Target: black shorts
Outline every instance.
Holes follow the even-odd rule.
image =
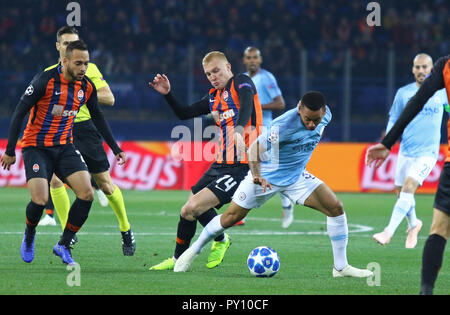
[[[191,189],[191,190],[194,195],[206,187],[212,191],[216,195],[220,202],[220,203],[216,208],[218,209],[232,200],[233,195],[240,183],[245,177],[249,170],[248,164],[230,165],[225,165],[213,163],[208,170]]]
[[[73,142],[75,146],[79,151],[83,157],[90,173],[96,174],[108,171],[110,166],[107,156],[103,148],[103,139],[93,123],[91,119],[84,121],[75,123],[73,129]]]
[[[443,171],[441,175],[437,191],[435,196],[434,207],[435,208],[446,213],[448,215],[450,215],[450,163],[444,163]]]
[[[63,182],[70,175],[78,171],[87,171],[87,167],[82,158],[79,152],[77,152],[73,144],[68,144],[66,145],[61,145],[50,147],[26,147],[22,149],[22,153],[24,162],[27,181],[33,178],[46,178],[49,182],[54,172]]]

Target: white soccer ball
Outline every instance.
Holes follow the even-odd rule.
[[[271,248],[267,246],[261,246],[252,250],[249,255],[247,261],[247,266],[251,274],[260,277],[273,277],[278,271],[280,267],[280,261],[279,256],[277,252]]]

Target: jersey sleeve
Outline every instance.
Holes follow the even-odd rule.
[[[389,112],[389,116],[388,123],[386,129],[386,133],[388,133],[391,129],[400,115],[404,107],[401,89],[399,89],[396,94],[391,108]]]
[[[95,84],[97,90],[103,87],[108,86],[108,84],[104,79],[102,74],[98,68],[94,63],[89,63],[86,75],[88,76],[91,81]]]
[[[237,93],[239,100],[239,104],[240,104],[238,116],[236,122],[236,126],[239,126],[243,128],[246,126],[251,116],[254,105],[254,101],[253,100],[256,93],[256,89],[253,82],[250,77],[244,74],[241,74],[236,77],[235,82],[235,89]]]
[[[281,91],[277,83],[277,81],[273,74],[269,73],[268,72],[266,84],[266,89],[268,92],[272,100],[281,95],[282,95]]]
[[[39,100],[41,98],[44,96],[48,82],[48,80],[45,75],[44,77],[44,72],[41,72],[34,77],[22,95],[20,99],[22,102],[28,105],[32,105],[36,104]]]

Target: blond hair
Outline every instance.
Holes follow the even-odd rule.
[[[227,63],[229,63],[227,58],[224,53],[223,53],[219,51],[212,51],[210,52],[204,56],[202,63],[203,65],[207,64],[212,60],[216,58],[224,60]]]

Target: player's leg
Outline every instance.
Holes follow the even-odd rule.
[[[288,228],[292,223],[294,219],[294,208],[292,203],[291,200],[282,194],[280,194],[281,202],[283,211],[283,215],[282,228]]]
[[[66,224],[69,211],[70,207],[70,200],[67,192],[63,182],[54,174],[53,175],[50,184],[50,192],[53,203],[54,204],[54,208],[59,218],[62,229],[63,231]]]
[[[49,195],[48,186],[48,178],[50,178],[51,170],[53,166],[46,150],[42,150],[37,148],[28,148],[23,148],[22,152],[28,188],[30,193],[31,199],[26,208],[26,227],[21,247],[21,255],[23,260],[28,263],[34,259],[34,249],[36,229],[46,204],[47,204]]]
[[[344,211],[342,202],[337,197],[331,189],[323,182],[305,170],[299,180],[288,188],[284,193],[298,204],[302,204],[306,206],[322,212],[327,216],[327,232],[331,242],[334,260],[333,273],[333,277],[342,277],[346,276],[355,277],[368,277],[373,275],[372,271],[355,268],[348,264],[347,257],[348,231],[347,219]]]
[[[54,211],[55,213],[54,207],[54,203],[53,205],[52,199],[49,192],[49,194],[48,201],[45,207],[45,214],[44,218],[41,219],[38,225],[41,226],[55,226],[57,225],[56,221],[54,217]]]
[[[128,218],[124,201],[122,193],[119,187],[114,184],[108,171],[101,172],[92,174],[93,178],[100,189],[105,195],[108,201],[116,216],[119,223],[119,227],[122,236],[122,240],[123,254],[127,256],[133,256],[136,248],[136,243],[131,228]]]
[[[226,229],[233,226],[237,222],[243,219],[248,214],[249,210],[241,207],[232,201],[226,211],[221,215],[215,217],[205,226],[197,240],[186,250],[183,253],[176,261],[174,268],[174,272],[183,272],[188,270],[193,261],[202,250],[206,244],[213,240],[218,235],[224,233]]]
[[[240,184],[236,191],[230,204],[223,214],[215,217],[205,226],[197,240],[180,256],[175,265],[174,272],[186,271],[192,263],[195,258],[201,251],[207,243],[226,230],[245,217],[251,208],[259,207],[275,194],[276,190],[264,192],[261,186],[253,184],[252,174],[251,176],[250,172]]]
[[[433,218],[429,236],[425,243],[422,258],[421,283],[421,294],[433,294],[434,285],[443,261],[443,256],[447,240],[450,236],[450,163],[445,163],[436,194],[434,203]]]

